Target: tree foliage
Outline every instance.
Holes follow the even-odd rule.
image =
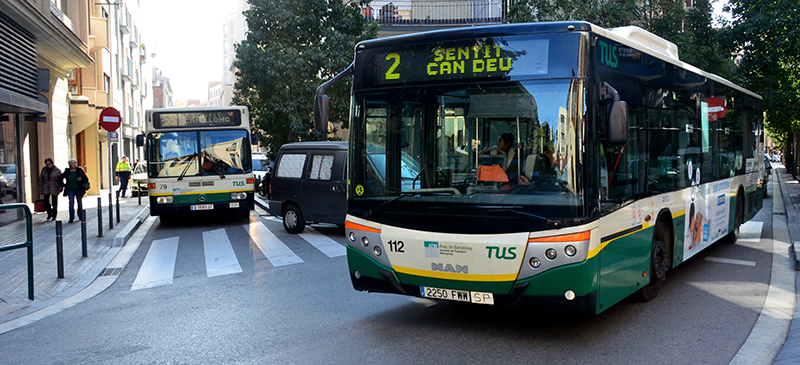
[[[693,8],[688,11],[683,33],[678,36],[679,53],[681,60],[706,71],[714,73],[732,81],[734,75],[733,72],[735,65],[731,56],[733,49],[730,44],[724,42],[721,30],[712,26],[712,9],[709,0],[696,0]]]
[[[512,22],[525,22],[583,20],[607,28],[635,25],[640,27],[676,44],[679,49],[679,54],[682,60],[704,70],[709,70],[727,78],[732,76],[733,63],[730,57],[729,47],[722,46],[719,30],[712,27],[712,10],[708,0],[697,0],[693,8],[685,11],[683,0],[652,0],[648,1],[628,0],[521,0],[512,5],[509,16]]]
[[[267,147],[271,158],[275,157],[280,146],[289,142],[328,139],[313,132],[313,112],[314,98],[317,87],[343,70],[352,62],[354,46],[359,41],[376,37],[378,28],[377,23],[368,20],[360,13],[367,0],[346,3],[341,0],[249,0],[251,8],[244,13],[248,26],[248,32],[245,40],[235,46],[236,56],[234,63],[237,75],[233,103],[249,106],[252,123],[259,136],[260,144]],[[340,123],[347,128],[349,82],[339,84],[330,90],[331,100],[331,123]]]
[[[792,133],[800,127],[800,40],[800,4],[795,0],[730,0],[725,10],[731,13],[732,19],[725,29],[725,39],[733,45],[740,56],[737,72],[741,82],[750,89],[762,95],[768,133],[772,136],[778,146],[786,148],[791,139]]]

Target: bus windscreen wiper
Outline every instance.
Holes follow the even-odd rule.
[[[191,165],[191,163],[198,155],[198,153],[194,153],[190,155],[188,156],[190,156],[188,160],[187,160],[184,162],[188,164],[187,165],[184,169],[180,175],[177,179],[179,181],[183,179],[188,170]]]
[[[541,215],[525,212],[515,209],[507,209],[507,211],[511,212],[528,217],[533,217],[544,221],[546,225],[556,228],[562,228],[571,226],[578,225],[585,223],[585,219],[581,218],[557,219],[549,218]]]
[[[451,187],[449,188],[432,188],[412,189],[401,192],[399,195],[382,203],[377,206],[366,211],[362,216],[363,219],[369,219],[373,215],[378,212],[384,209],[392,204],[396,201],[407,196],[415,195],[430,194],[436,194],[449,193],[452,195],[458,195],[462,194],[456,189]]]
[[[224,179],[225,177],[224,173],[222,168],[213,157],[209,156],[205,151],[204,155],[210,162],[214,168],[214,169],[219,175],[221,179]]]

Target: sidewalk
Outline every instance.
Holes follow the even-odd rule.
[[[121,246],[149,214],[148,201],[146,197],[142,197],[142,205],[138,204],[138,198],[125,198],[119,200],[120,222],[116,220],[116,200],[114,210],[114,228],[109,231],[108,190],[102,190],[100,196],[102,203],[102,219],[103,237],[98,237],[97,195],[83,197],[83,203],[86,214],[87,258],[81,257],[81,224],[76,215],[76,221],[69,225],[68,201],[67,197],[59,196],[57,220],[62,221],[62,239],[63,247],[64,279],[58,279],[56,248],[55,221],[46,221],[46,213],[32,213],[34,265],[34,301],[28,299],[27,250],[22,249],[0,252],[0,324],[4,323],[37,311],[67,298],[79,292],[92,282],[120,249],[113,245]],[[26,242],[26,221],[23,220],[0,226],[0,245],[5,245]],[[16,214],[12,210],[3,214]]]
[[[798,224],[800,216],[800,183],[787,173],[783,166],[773,166],[773,178],[779,179],[782,196],[784,201],[786,220],[789,224],[789,240],[793,247],[791,257],[793,262],[787,263],[795,269],[800,269],[800,262],[798,262],[798,257],[800,249],[800,224]],[[797,305],[792,320],[787,337],[780,351],[775,359],[774,364],[782,365],[795,364],[800,363],[800,305]],[[795,284],[797,299],[796,303],[800,303],[800,288],[797,287],[799,273],[795,273]]]

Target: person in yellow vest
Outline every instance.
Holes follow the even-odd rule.
[[[127,157],[123,155],[122,159],[116,166],[115,174],[117,179],[120,181],[120,186],[117,192],[118,197],[126,198],[126,192],[129,179],[131,175],[131,168]]]

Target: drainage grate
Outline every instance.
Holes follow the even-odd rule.
[[[118,276],[124,268],[105,268],[98,276],[98,277],[109,276]]]

